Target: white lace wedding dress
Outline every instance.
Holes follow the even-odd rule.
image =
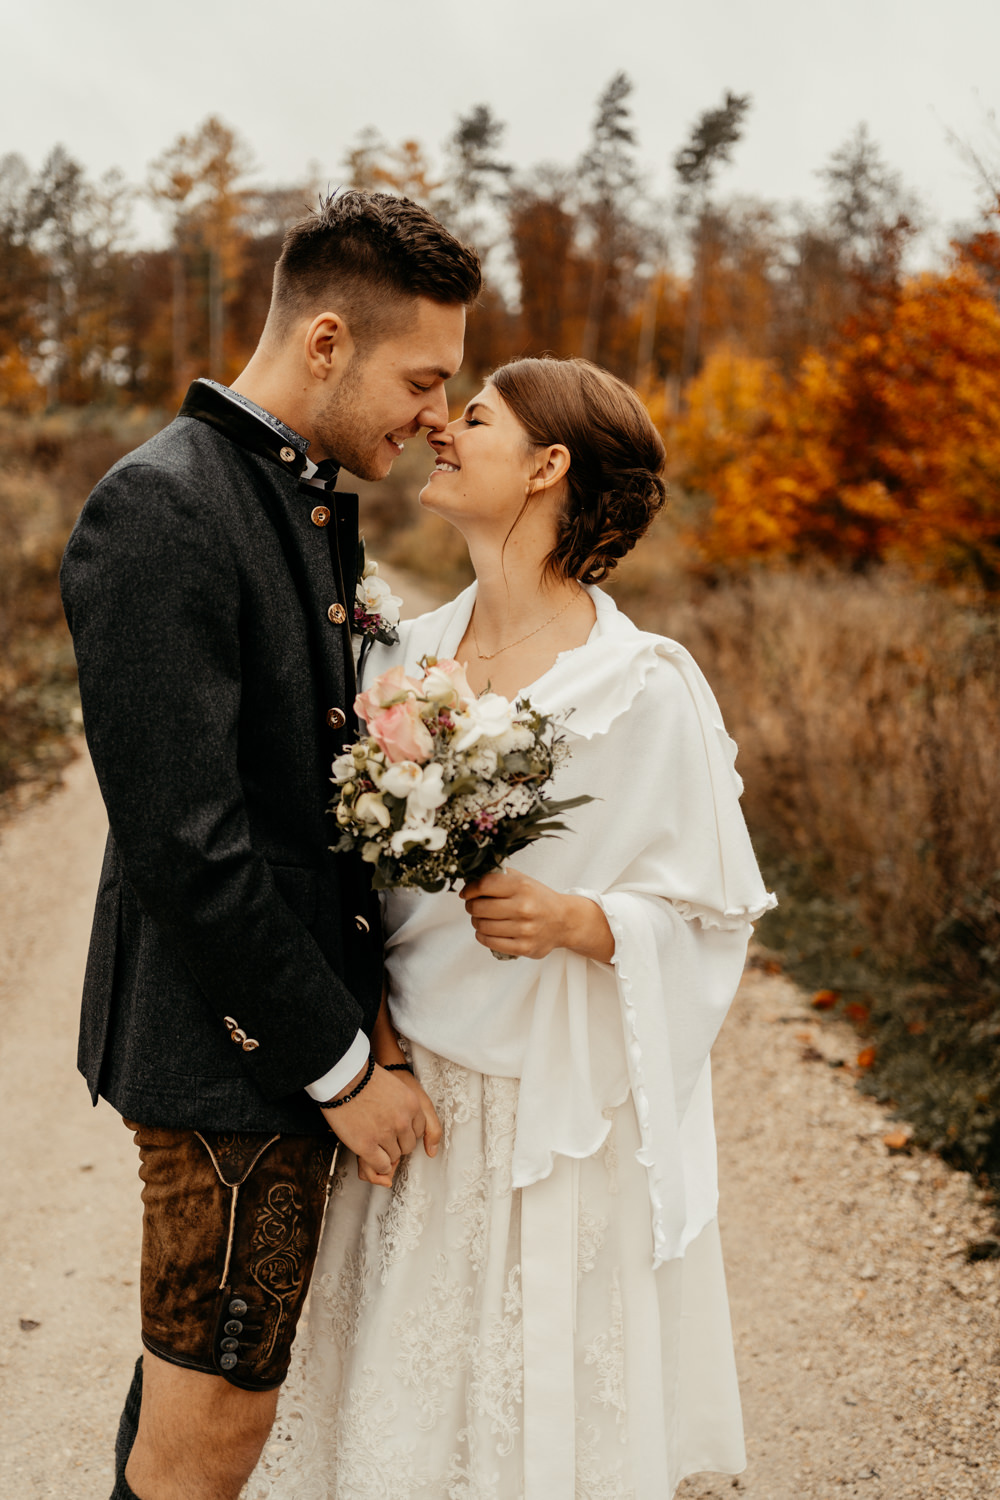
[[[550,1259],[556,1299],[567,1292],[577,1308],[570,1387],[539,1397],[572,1411],[576,1500],[658,1500],[671,1495],[680,1476],[708,1467],[736,1473],[743,1467],[740,1414],[716,1221],[712,1221],[683,1257],[651,1270],[647,1176],[635,1160],[640,1138],[630,1103],[614,1111],[611,1131],[597,1154],[577,1163],[561,1158],[554,1175],[538,1186],[570,1204],[573,1220],[560,1226],[568,1244],[545,1242],[544,1223],[534,1226],[539,1243],[524,1245],[523,1203],[537,1189],[511,1190],[518,1080],[486,1077],[415,1047],[415,1067],[440,1113],[445,1132],[442,1152],[432,1161],[419,1149],[402,1170],[392,1191],[362,1186],[351,1156],[338,1164],[322,1253],[314,1275],[307,1326],[300,1334],[274,1432],[246,1495],[252,1500],[522,1500],[524,1488],[524,1282],[547,1271],[525,1265],[525,1255]]]
[[[388,1190],[360,1184],[350,1155],[339,1160],[310,1300],[271,1438],[245,1494],[254,1500],[668,1500],[682,1476],[703,1470],[738,1473],[744,1464],[741,1416],[718,1231],[709,1050],[736,988],[752,920],[769,906],[742,820],[730,745],[706,683],[682,647],[639,632],[595,589],[597,623],[590,642],[565,656],[530,691],[542,711],[572,708],[573,759],[559,773],[556,797],[586,791],[601,797],[572,815],[574,832],[517,855],[517,866],[559,889],[581,891],[603,907],[617,942],[613,965],[599,965],[559,948],[543,960],[498,964],[477,942],[457,894],[392,893],[387,908],[387,963],[393,1017],[445,1128],[442,1148],[433,1160],[418,1146]],[[404,628],[399,647],[373,654],[370,676],[400,661],[413,672],[422,654],[452,655],[469,619],[473,590]]]

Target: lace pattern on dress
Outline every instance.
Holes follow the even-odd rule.
[[[307,1320],[300,1329],[274,1432],[246,1489],[245,1500],[524,1500],[523,1311],[520,1256],[521,1192],[510,1189],[518,1080],[487,1078],[436,1058],[414,1045],[414,1069],[438,1109],[450,1143],[431,1160],[418,1147],[391,1192],[360,1183],[354,1158],[343,1152],[314,1280]],[[665,1347],[676,1347],[681,1305],[651,1285],[642,1295],[660,1307],[660,1317],[630,1323],[627,1346],[622,1266],[634,1262],[634,1235],[649,1232],[647,1174],[635,1159],[639,1136],[631,1103],[614,1112],[608,1140],[596,1155],[580,1162],[575,1235],[577,1270],[575,1354],[575,1500],[645,1500],[668,1495],[660,1461],[636,1480],[645,1434],[630,1427],[629,1382],[661,1380]]]

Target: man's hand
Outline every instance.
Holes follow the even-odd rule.
[[[443,1131],[433,1104],[419,1082],[410,1072],[401,1070],[391,1075],[397,1078],[411,1091],[423,1113],[426,1125],[423,1136],[424,1148],[428,1156],[433,1157],[437,1154]],[[381,1175],[370,1162],[358,1156],[358,1175],[360,1180],[377,1185],[392,1186],[392,1175]]]
[[[426,1129],[426,1119],[420,1096],[396,1075],[376,1065],[371,1080],[356,1098],[337,1108],[323,1110],[324,1117],[339,1139],[367,1165],[373,1175],[368,1180],[391,1186],[393,1172],[401,1157],[413,1151]],[[342,1092],[347,1093],[359,1083],[367,1070],[367,1065]]]

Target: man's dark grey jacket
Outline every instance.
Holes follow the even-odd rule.
[[[111,824],[84,987],[79,1062],[94,1098],[105,1096],[125,1117],[150,1125],[243,1130],[325,1132],[323,1118],[302,1087],[327,1072],[375,1019],[381,990],[381,936],[377,903],[360,860],[330,853],[330,762],[354,729],[350,631],[357,553],[357,497],[325,493],[298,481],[306,460],[301,438],[294,449],[204,383],[196,383],[177,420],[113,467],[89,497],[67,547],[62,574],[63,597],[77,655],[86,734]]]

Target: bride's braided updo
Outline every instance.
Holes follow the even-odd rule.
[[[663,442],[635,391],[623,381],[585,359],[545,357],[517,359],[494,370],[489,380],[523,427],[532,447],[563,444],[569,452],[568,499],[558,523],[557,543],[546,561],[546,568],[564,577],[600,583],[641,537],[665,501],[665,487],[660,477],[666,460]]]

